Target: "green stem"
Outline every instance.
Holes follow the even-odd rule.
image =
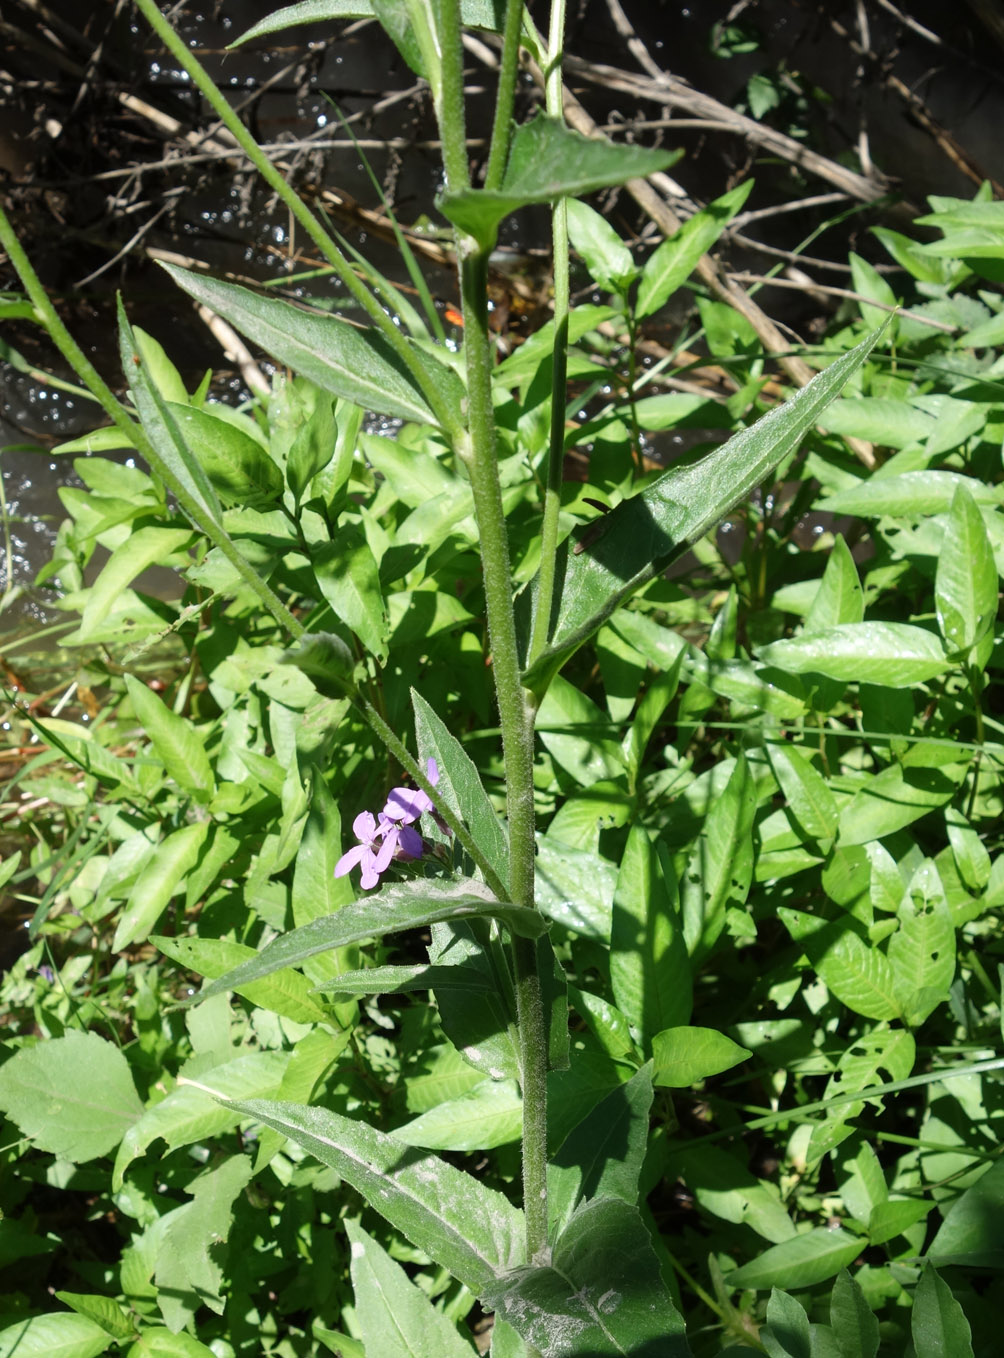
[[[438,7],[441,54],[441,98],[436,111],[441,135],[447,190],[452,193],[459,192],[470,185],[470,179],[466,145],[466,127],[463,84],[463,54],[459,0],[440,0]]]
[[[266,182],[276,193],[355,299],[388,341],[415,381],[443,429],[453,434],[457,432],[457,419],[428,378],[421,361],[391,317],[358,278],[348,260],[328,234],[320,222],[260,148],[192,52],[168,24],[153,0],[136,0],[137,6],[171,55],[188,74],[216,115]]]
[[[518,905],[534,908],[533,711],[522,686],[514,616],[509,551],[498,469],[492,390],[491,355],[487,322],[487,256],[470,237],[462,237],[460,245],[470,437],[458,450],[469,470],[481,543],[488,628],[506,771],[511,898]],[[535,948],[516,938],[513,945],[524,1115],[523,1140],[523,1190],[528,1260],[541,1256],[547,1245],[546,1118],[547,1034]]]
[[[484,188],[494,190],[500,186],[506,168],[511,140],[516,79],[518,70],[519,43],[523,14],[523,0],[507,0],[503,32],[503,42],[495,109],[489,156],[485,174]]]
[[[978,792],[982,753],[985,737],[984,718],[980,694],[981,676],[979,669],[974,664],[966,666],[967,677],[973,701],[975,722],[976,748],[972,771],[972,784],[966,814],[968,820],[972,819]]]
[[[0,207],[0,240],[15,269],[40,321],[63,356],[116,425],[176,498],[182,511],[219,549],[275,620],[295,638],[303,634],[304,628],[267,584],[254,570],[221,525],[210,519],[154,449],[145,431],[113,393],[62,322],[22,247],[4,211]]]
[[[563,198],[555,204],[552,215],[554,294],[554,338],[552,352],[552,378],[550,434],[541,529],[541,556],[529,651],[531,661],[541,653],[548,641],[554,592],[564,458],[565,414],[567,382],[567,344],[570,297],[567,207]],[[546,110],[549,116],[561,119],[563,111],[561,70],[565,9],[565,0],[555,0],[552,5],[545,90]]]
[[[552,354],[552,377],[550,434],[541,525],[541,551],[529,653],[530,662],[535,660],[548,643],[553,602],[559,531],[559,518],[563,477],[567,374],[567,348],[569,305],[569,274],[567,209],[565,200],[560,200],[553,209],[554,335]]]

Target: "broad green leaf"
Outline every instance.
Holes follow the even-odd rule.
[[[183,405],[168,401],[167,409],[175,420],[185,442],[197,458],[224,507],[269,505],[281,495],[283,484],[281,472],[258,441],[231,421],[188,404]]]
[[[444,216],[462,231],[474,236],[483,251],[493,249],[500,222],[512,212],[527,205],[552,202],[563,197],[582,197],[599,189],[664,170],[678,157],[675,153],[615,144],[605,139],[586,137],[540,112],[534,119],[515,128],[504,178],[498,190],[470,189],[442,195],[438,205]]]
[[[947,651],[951,654],[968,653],[992,627],[997,613],[998,577],[994,556],[983,518],[972,496],[964,485],[956,487],[938,559],[935,586],[935,600],[938,623]]]
[[[203,994],[202,999],[225,990],[235,990],[287,966],[297,966],[306,959],[331,948],[425,926],[441,921],[468,921],[478,919],[497,919],[515,932],[534,939],[546,930],[547,922],[537,911],[495,901],[482,885],[472,880],[454,882],[421,880],[388,887],[342,908],[335,916],[316,919],[273,940],[254,957],[213,982]]]
[[[864,1242],[841,1228],[819,1227],[770,1248],[749,1263],[726,1275],[728,1286],[735,1288],[765,1290],[772,1287],[801,1290],[834,1276],[851,1263],[864,1248]]]
[[[340,854],[341,832],[340,813],[319,769],[312,769],[310,807],[295,860],[290,900],[294,925],[298,927],[320,918],[332,915],[356,897],[349,877],[335,878],[334,871]],[[305,974],[320,989],[344,969],[359,964],[355,954],[322,954],[305,964]]]
[[[421,389],[389,344],[378,332],[359,328],[336,317],[309,312],[276,298],[261,297],[243,287],[192,274],[175,266],[164,265],[177,284],[194,299],[218,313],[267,352],[322,389],[372,411],[427,423],[436,423]],[[430,377],[457,406],[463,398],[462,384],[454,372],[430,356],[423,364]]]
[[[432,924],[429,961],[438,967],[472,971],[482,976],[486,984],[483,992],[463,991],[448,987],[434,991],[442,1029],[467,1063],[493,1080],[517,1079],[521,1069],[515,1020],[515,1000],[507,967],[501,955],[498,941],[492,938],[485,921],[476,918],[468,921]]]
[[[501,1194],[436,1157],[419,1152],[361,1122],[356,1122],[329,1110],[266,1101],[224,1102],[229,1109],[272,1127],[333,1169],[415,1246],[424,1251],[473,1291],[483,1296],[488,1283],[518,1266],[524,1249],[522,1213]]]
[[[917,1358],[973,1358],[971,1328],[961,1305],[946,1282],[939,1276],[932,1264],[928,1263],[924,1268],[914,1294],[911,1316],[911,1333]]]
[[[1004,1161],[996,1160],[976,1182],[966,1189],[947,1211],[943,1222],[928,1250],[928,1258],[939,1266],[961,1265],[999,1270],[1004,1266]]]
[[[581,787],[586,788],[603,779],[615,779],[624,773],[624,756],[615,736],[615,730],[603,711],[584,693],[562,677],[557,677],[551,684],[538,709],[536,727],[542,743],[554,761]]]
[[[230,46],[236,47],[251,40],[303,23],[373,17],[374,9],[371,0],[301,0],[301,2],[273,12],[250,29]],[[504,0],[461,0],[461,19],[466,26],[494,31],[501,31]]]
[[[636,308],[637,317],[642,318],[658,310],[687,279],[701,258],[716,242],[729,222],[743,206],[753,186],[753,180],[749,178],[692,216],[670,237],[663,241],[645,264],[638,290]]]
[[[144,941],[152,931],[171,898],[184,883],[185,878],[194,868],[206,839],[209,821],[197,821],[173,831],[155,847],[139,875],[117,924],[112,946],[113,952],[119,952],[135,943]]]
[[[808,1316],[803,1306],[793,1297],[775,1287],[771,1292],[767,1307],[767,1325],[760,1333],[760,1340],[771,1358],[812,1358],[811,1334]]]
[[[768,744],[767,751],[771,766],[791,813],[800,829],[811,839],[832,839],[836,833],[838,813],[837,804],[825,780],[799,748],[781,744]]]
[[[900,449],[925,440],[935,427],[934,417],[903,400],[877,397],[855,397],[836,400],[817,423],[827,432],[859,438],[885,446]]]
[[[313,409],[298,430],[288,453],[286,464],[286,479],[298,505],[303,499],[314,477],[327,466],[335,456],[336,450],[337,430],[334,415],[334,403],[329,396],[319,394]]]
[[[184,1331],[177,1334],[164,1327],[144,1328],[137,1341],[128,1349],[126,1358],[215,1358],[215,1352]]]
[[[483,786],[478,770],[460,743],[421,695],[412,688],[411,697],[414,714],[417,745],[422,759],[436,758],[440,776],[437,792],[466,825],[474,841],[503,884],[507,887],[509,879],[509,854],[507,834]]]
[[[926,858],[918,865],[897,911],[899,927],[889,940],[888,953],[904,1015],[911,1024],[921,1023],[939,1003],[946,1001],[955,972],[956,950],[954,926],[943,887],[934,862]]]
[[[795,1227],[775,1185],[756,1178],[737,1157],[716,1145],[690,1142],[690,1147],[679,1151],[670,1149],[666,1173],[682,1180],[693,1194],[702,1209],[725,1221],[745,1225],[771,1243],[779,1243],[795,1236]]]
[[[392,1136],[406,1145],[458,1152],[487,1150],[519,1140],[522,1132],[522,1101],[517,1083],[512,1080],[499,1081],[488,1078],[458,1097],[442,1103],[393,1131]]]
[[[830,1300],[830,1320],[841,1358],[875,1358],[879,1348],[880,1337],[878,1320],[869,1306],[862,1289],[846,1270],[842,1270],[834,1282]]]
[[[0,1108],[38,1148],[77,1164],[110,1153],[144,1112],[126,1058],[118,1047],[93,1033],[81,1033],[70,1028],[62,1037],[46,1039],[33,1046],[20,1049],[0,1069]]]
[[[654,1065],[653,1082],[660,1087],[685,1088],[698,1083],[708,1077],[729,1069],[750,1057],[751,1053],[717,1030],[694,1026],[670,1028],[656,1034],[652,1044]]]
[[[568,992],[569,1000],[605,1052],[614,1060],[625,1060],[633,1065],[639,1059],[636,1046],[631,1036],[628,1020],[622,1012],[602,997],[579,989],[569,983]]]
[[[688,1358],[690,1351],[684,1333],[684,1320],[674,1307],[661,1275],[659,1262],[637,1208],[616,1198],[602,1198],[580,1207],[555,1243],[548,1266],[523,1268],[482,1288],[482,1299],[519,1332],[527,1344],[551,1358],[603,1358],[607,1355],[639,1355],[658,1352],[660,1358]]]
[[[290,1060],[290,1052],[252,1051],[218,1064],[216,1056],[194,1056],[182,1067],[176,1087],[163,1099],[147,1108],[122,1139],[113,1170],[112,1187],[120,1190],[128,1166],[159,1138],[171,1149],[220,1136],[238,1123],[240,1117],[194,1082],[212,1080],[213,1090],[231,1098],[261,1097],[276,1094]]]
[[[649,1118],[653,1097],[651,1065],[645,1065],[626,1083],[616,1088],[598,1103],[568,1134],[548,1164],[549,1223],[552,1233],[563,1229],[581,1202],[603,1197],[616,1197],[633,1204],[637,1201],[640,1175],[648,1143]]]
[[[889,766],[867,780],[851,801],[841,809],[839,823],[839,842],[844,847],[867,844],[904,828],[932,810],[946,804],[954,797],[957,785],[965,770],[963,765],[948,765],[941,768],[905,767],[898,763]]]
[[[310,981],[293,968],[285,968],[262,979],[244,984],[233,989],[259,1008],[282,1015],[298,1023],[330,1022],[331,1015],[313,996]],[[212,981],[260,956],[254,948],[228,939],[154,936],[151,940],[158,949],[183,967]]]
[[[862,622],[864,614],[864,597],[856,566],[850,551],[842,535],[837,534],[828,558],[822,579],[805,619],[804,634],[810,634],[822,632],[836,625]]]
[[[986,887],[991,875],[992,866],[990,856],[983,842],[962,813],[955,808],[947,807],[945,812],[946,828],[955,864],[965,885],[974,892],[982,891]]]
[[[890,1199],[875,1205],[868,1217],[868,1232],[871,1242],[877,1246],[894,1239],[925,1219],[934,1209],[935,1203],[913,1198],[907,1199]]]
[[[877,947],[866,942],[849,928],[841,931],[834,944],[816,963],[820,977],[838,1000],[856,1013],[874,1019],[891,1019],[900,1015],[901,1008],[897,993],[895,975],[887,958]]]
[[[23,1320],[0,1331],[0,1358],[94,1358],[107,1352],[112,1337],[90,1318],[68,1311],[38,1316]]]
[[[165,396],[157,385],[156,374],[151,372],[149,363],[151,339],[140,331],[134,331],[128,320],[121,297],[118,302],[120,359],[143,428],[162,466],[151,468],[163,476],[165,470],[175,483],[170,489],[180,488],[181,493],[189,498],[203,525],[219,526],[222,512],[218,497],[202,465],[186,442]],[[173,397],[182,404],[188,399],[182,387]]]
[[[764,479],[816,423],[821,412],[868,355],[881,332],[875,333],[821,372],[795,396],[694,465],[668,471],[634,497],[619,504],[604,516],[598,537],[576,553],[566,541],[559,551],[557,563],[558,596],[550,628],[548,646],[527,670],[523,680],[536,692],[543,692],[554,673],[635,592],[659,574]]]
[[[857,1037],[840,1056],[836,1070],[828,1081],[823,1099],[835,1099],[834,1103],[827,1111],[827,1118],[814,1126],[808,1149],[805,1154],[807,1164],[814,1165],[850,1135],[848,1123],[859,1116],[865,1106],[863,1100],[847,1100],[848,1095],[864,1089],[875,1089],[885,1082],[896,1082],[906,1079],[912,1071],[916,1055],[916,1045],[911,1033],[902,1028],[880,1028]],[[824,977],[828,966],[826,961],[819,964],[820,975]]]
[[[311,679],[318,691],[329,697],[339,697],[350,688],[355,661],[345,641],[335,634],[326,632],[308,632],[302,636],[296,644],[281,653],[280,662],[297,667]]]
[[[194,1200],[172,1215],[158,1253],[154,1277],[158,1292],[158,1304],[169,1328],[180,1331],[191,1321],[202,1305],[221,1315],[225,1305],[223,1290],[227,1275],[230,1231],[234,1201],[247,1185],[252,1175],[252,1161],[248,1155],[233,1155],[200,1174],[188,1188]]]
[[[1000,489],[955,472],[938,470],[923,470],[869,478],[818,501],[818,508],[834,513],[868,517],[890,516],[899,519],[908,519],[948,512],[959,487],[966,488],[976,502],[987,505],[999,504],[1002,498]]]
[[[610,961],[611,983],[616,1004],[639,1035],[646,1050],[657,1032],[688,1022],[693,1004],[690,962],[684,938],[677,891],[669,856],[659,849],[646,829],[637,823],[631,827],[618,874],[613,906]]]
[[[536,864],[536,896],[538,909],[564,929],[609,944],[611,929],[612,905],[617,877],[617,867],[595,852],[566,845],[546,835],[537,835],[538,854]]]
[[[386,663],[388,654],[387,643],[390,627],[386,607],[380,585],[378,567],[361,526],[341,521],[336,529],[334,541],[311,548],[309,560],[320,594],[330,605],[336,616],[353,631],[381,665]]]
[[[314,987],[316,991],[335,992],[339,995],[374,994],[400,994],[423,990],[456,989],[482,992],[491,989],[491,983],[483,974],[461,966],[435,966],[427,964],[418,964],[411,966],[383,966],[343,973]]]
[[[77,1313],[91,1319],[109,1334],[120,1341],[132,1338],[135,1333],[135,1323],[123,1306],[112,1298],[98,1294],[83,1294],[57,1290],[54,1294],[57,1300],[68,1306]]]
[[[474,1347],[462,1338],[457,1329],[377,1242],[353,1220],[347,1220],[345,1226],[351,1249],[351,1270],[356,1313],[367,1358],[474,1358]]]
[[[122,591],[140,574],[153,564],[165,565],[192,540],[192,533],[186,529],[172,529],[156,526],[145,526],[134,529],[112,553],[97,579],[87,592],[77,639],[82,643],[89,642],[108,615]]]
[[[754,664],[742,659],[714,660],[694,647],[687,647],[682,657],[681,676],[686,683],[701,686],[739,706],[769,713],[782,718],[797,719],[806,715],[807,702],[801,691],[800,682],[766,666]]]
[[[584,203],[571,199],[567,204],[568,228],[571,244],[585,262],[591,277],[607,292],[624,292],[639,272],[629,249],[602,215]]]
[[[353,1013],[346,1026],[333,1035],[330,1024],[313,1026],[296,1044],[274,1095],[282,1101],[304,1104],[312,1102],[320,1084],[336,1064],[341,1054],[354,1036]],[[275,1155],[285,1144],[284,1138],[270,1128],[265,1128],[259,1138],[254,1170],[257,1175],[272,1161]],[[223,997],[219,997],[227,1007],[229,1013],[229,1002]]]
[[[835,625],[817,633],[804,633],[797,637],[776,641],[760,649],[760,659],[792,674],[817,673],[834,679],[897,687],[921,683],[951,669],[952,665],[937,637],[923,628],[903,623],[864,622]]]
[[[753,861],[752,825],[756,807],[756,789],[746,759],[740,755],[720,796],[715,799],[700,835],[690,852],[680,883],[680,894],[686,943],[692,960],[700,960],[712,949],[724,926],[728,907],[742,907],[745,903],[752,879]]]
[[[201,802],[208,801],[215,789],[215,783],[203,736],[193,723],[174,713],[144,683],[127,673],[125,682],[134,712],[171,778],[185,791]]]

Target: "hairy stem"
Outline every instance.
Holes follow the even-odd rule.
[[[519,43],[523,14],[523,0],[507,0],[503,33],[503,43],[493,125],[488,162],[485,173],[484,188],[491,190],[497,189],[501,183],[506,168],[511,138],[516,78],[518,70]]]

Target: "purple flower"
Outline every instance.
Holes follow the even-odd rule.
[[[397,824],[381,813],[378,821],[371,812],[363,811],[353,821],[353,831],[359,843],[347,851],[336,864],[335,877],[345,876],[356,864],[361,867],[361,885],[365,890],[377,885],[380,877],[394,858],[400,859],[419,858],[423,847],[421,836],[410,826]]]
[[[411,825],[424,813],[434,813],[434,804],[424,791],[401,786],[393,788],[389,795],[382,814],[392,821],[399,821],[406,825]],[[427,762],[427,778],[434,787],[438,782],[439,774],[436,760],[430,757]]]

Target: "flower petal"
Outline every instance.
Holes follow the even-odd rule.
[[[404,858],[413,859],[421,857],[424,847],[422,838],[418,831],[407,825],[400,828],[397,839],[397,847],[394,857],[400,859]]]
[[[345,876],[356,864],[360,863],[364,855],[371,852],[365,844],[357,844],[351,848],[338,860],[333,874],[337,878]]]
[[[370,811],[363,811],[357,815],[353,822],[353,832],[358,841],[364,844],[372,843],[377,831],[377,824],[376,819]]]

